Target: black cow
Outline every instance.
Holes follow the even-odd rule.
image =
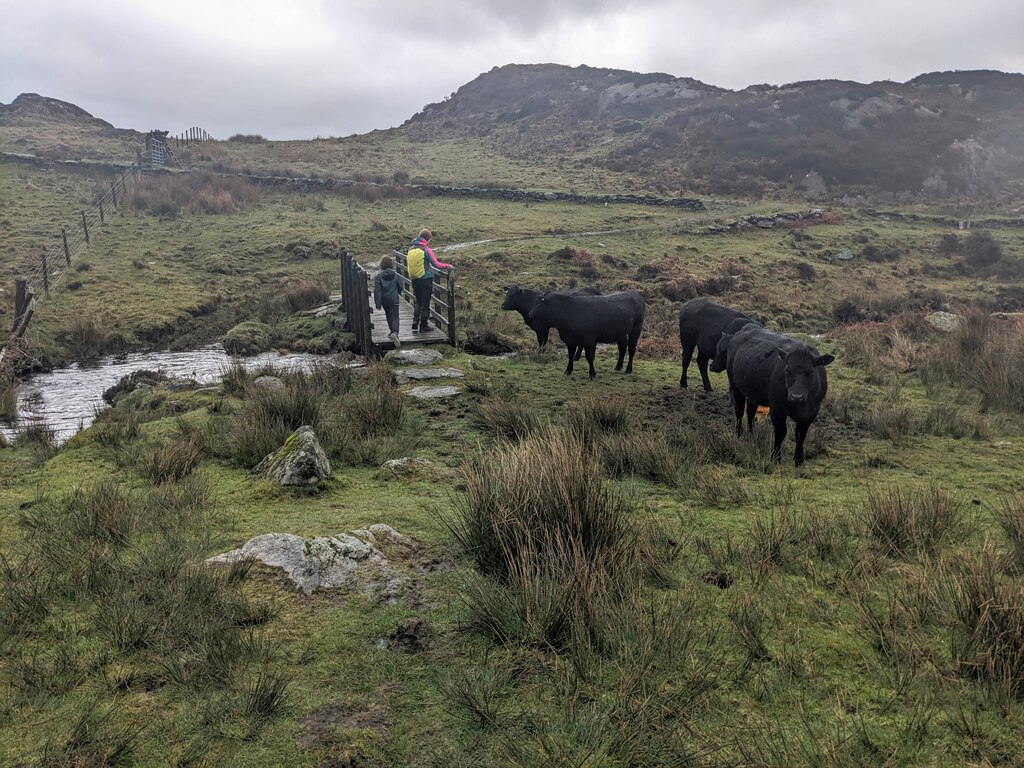
[[[505,287],[506,295],[502,305],[502,310],[513,310],[519,312],[528,326],[536,333],[539,348],[543,349],[547,343],[551,325],[546,324],[539,320],[530,320],[530,313],[543,292],[527,288],[522,288],[514,284]],[[588,287],[569,292],[572,295],[601,295],[601,291],[596,288]],[[576,354],[577,361],[583,351],[581,347]]]
[[[529,315],[530,319],[556,328],[567,347],[569,359],[565,374],[572,375],[575,352],[582,347],[587,357],[590,379],[595,378],[594,357],[597,343],[615,343],[619,346],[616,370],[620,370],[628,347],[629,357],[626,373],[631,373],[636,346],[642,330],[646,309],[646,302],[640,294],[632,290],[599,296],[578,296],[556,293],[542,294]]]
[[[724,331],[720,334],[713,358],[708,369],[712,372],[720,373],[727,370],[728,352],[731,341],[735,334],[748,327],[755,328],[763,327],[755,321],[750,321],[738,320],[733,323]]]
[[[774,430],[773,460],[781,460],[781,445],[787,433],[787,418],[792,418],[796,424],[796,448],[794,458],[797,467],[804,463],[804,441],[810,425],[814,422],[827,391],[827,376],[825,367],[835,359],[832,355],[820,355],[815,348],[791,337],[771,332],[757,326],[749,325],[728,340],[727,369],[736,420],[737,434],[742,434],[742,415],[746,407],[748,431],[752,428],[757,406],[768,406]]]
[[[708,363],[715,355],[720,336],[724,331],[735,333],[747,323],[754,322],[750,317],[738,311],[718,304],[704,298],[698,298],[688,301],[682,308],[679,319],[679,334],[682,350],[682,370],[679,387],[687,388],[687,372],[695,347],[697,351],[697,364],[702,378],[704,390],[709,393],[712,389],[708,374]]]

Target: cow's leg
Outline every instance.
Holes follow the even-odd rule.
[[[774,445],[772,453],[772,460],[777,461],[781,461],[781,446],[787,434],[787,418],[785,413],[781,409],[777,409],[773,407],[771,411],[772,421],[774,428]]]
[[[682,351],[682,369],[680,381],[680,388],[687,388],[687,370],[692,358],[694,346],[690,345],[691,346],[684,345]]]
[[[579,361],[583,353],[583,346],[579,345],[576,349],[574,360]]]
[[[794,458],[795,466],[801,466],[804,462],[804,442],[809,429],[810,423],[806,423],[796,422],[796,432],[795,430],[796,448]]]
[[[731,386],[730,389],[731,398],[734,410],[736,423],[736,430],[737,436],[742,436],[742,420],[745,402],[745,398],[738,388]]]
[[[549,328],[536,328],[535,331],[537,338],[538,343],[538,347],[541,349],[545,348],[548,342]]]
[[[623,362],[626,354],[627,346],[626,342],[618,342],[618,356],[617,363],[615,369],[617,371],[621,371],[623,366]]]
[[[758,404],[752,400],[748,400],[746,404],[747,426],[749,432],[753,432],[753,425],[758,406]]]
[[[584,349],[585,349],[587,361],[589,365],[589,377],[592,381],[596,376],[596,371],[594,365],[596,347],[596,343],[590,342],[585,345]]]
[[[569,377],[572,374],[573,370],[574,357],[577,350],[577,345],[566,342],[568,354],[568,364],[564,374]]]
[[[697,359],[697,363],[701,376],[705,392],[711,392],[712,390],[711,384],[708,375],[708,364],[709,360],[708,356],[698,349]]]
[[[632,374],[633,370],[633,361],[640,333],[638,329],[635,334],[631,334],[627,339],[628,351],[628,360],[626,368],[626,374]]]

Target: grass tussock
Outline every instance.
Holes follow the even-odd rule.
[[[882,554],[895,559],[907,559],[924,556],[934,556],[944,547],[964,541],[973,530],[973,522],[964,501],[934,485],[922,490],[905,490],[899,486],[869,489],[866,507],[861,511],[861,520],[872,546]]]
[[[1004,498],[995,512],[995,518],[1009,545],[1009,559],[1011,567],[1018,575],[1024,575],[1024,497],[1019,493],[1015,493]]]
[[[17,419],[18,415],[17,381],[14,377],[7,374],[0,374],[0,422],[14,423]]]
[[[197,474],[142,491],[129,491],[108,480],[56,497],[44,497],[21,513],[16,556],[0,558],[0,629],[0,682],[18,707],[28,705],[53,707],[58,725],[29,763],[52,765],[131,765],[139,726],[127,712],[115,710],[106,693],[168,689],[172,695],[231,704],[225,717],[240,720],[243,731],[251,733],[284,712],[290,678],[275,669],[276,647],[264,639],[259,629],[277,614],[272,601],[253,597],[246,588],[247,561],[218,569],[202,563],[209,550],[214,511],[208,483]],[[84,714],[74,709],[80,690],[99,697]]]
[[[540,427],[541,421],[534,406],[522,398],[490,394],[481,399],[476,406],[476,421],[483,430],[500,439],[513,441],[523,439]]]
[[[980,394],[982,408],[1024,414],[1024,327],[998,320],[983,310],[973,309],[964,314],[957,328],[935,347],[922,365],[922,378],[972,389]]]
[[[946,580],[947,599],[952,606],[956,622],[952,651],[953,659],[961,676],[979,680],[1000,696],[1017,700],[1024,699],[1024,589],[1018,580],[1007,578],[1003,571],[1003,559],[987,541],[978,556],[961,562],[952,569]]]
[[[194,471],[207,452],[206,437],[202,431],[179,419],[174,433],[169,440],[153,447],[144,453],[138,467],[140,473],[154,484],[161,484],[184,479]]]
[[[383,460],[407,455],[417,446],[416,414],[407,409],[390,367],[380,363],[374,363],[358,373],[329,364],[317,366],[306,372],[265,370],[248,373],[238,367],[225,371],[225,388],[242,399],[237,407],[213,414],[204,431],[213,454],[227,459],[237,466],[251,468],[266,456],[280,448],[291,433],[303,426],[311,426],[331,460],[356,465],[379,465]],[[251,382],[264,374],[281,379],[283,387],[257,387]]]
[[[471,557],[482,575],[469,585],[467,600],[474,625],[499,642],[561,648],[584,638],[591,639],[604,630],[608,608],[637,586],[656,559],[651,541],[642,526],[635,525],[633,507],[605,483],[597,458],[576,433],[559,430],[530,435],[522,441],[471,455],[464,468],[466,494],[455,501],[455,516],[447,524],[462,549]]]

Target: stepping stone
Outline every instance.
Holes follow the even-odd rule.
[[[401,369],[395,372],[396,379],[399,384],[403,384],[413,380],[420,380],[441,378],[458,379],[464,378],[464,374],[461,370],[453,368],[442,368],[421,367],[413,368]]]
[[[454,386],[420,386],[406,391],[407,395],[421,399],[437,399],[450,397],[461,393],[461,389]]]
[[[393,350],[388,352],[385,356],[385,360],[395,365],[428,366],[438,362],[443,359],[443,355],[439,352],[435,350],[419,348]]]

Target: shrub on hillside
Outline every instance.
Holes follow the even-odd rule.
[[[228,139],[229,142],[252,144],[260,144],[268,142],[263,136],[256,134],[235,134]]]
[[[147,175],[137,184],[131,187],[126,197],[129,206],[136,210],[148,211],[159,216],[172,218],[183,210],[206,214],[220,214],[244,211],[254,206],[263,194],[260,188],[241,178],[202,173],[175,173],[173,174]]]
[[[971,267],[976,269],[990,266],[1000,261],[1003,255],[1001,246],[990,233],[984,230],[974,230],[968,235],[963,244],[964,260]]]

